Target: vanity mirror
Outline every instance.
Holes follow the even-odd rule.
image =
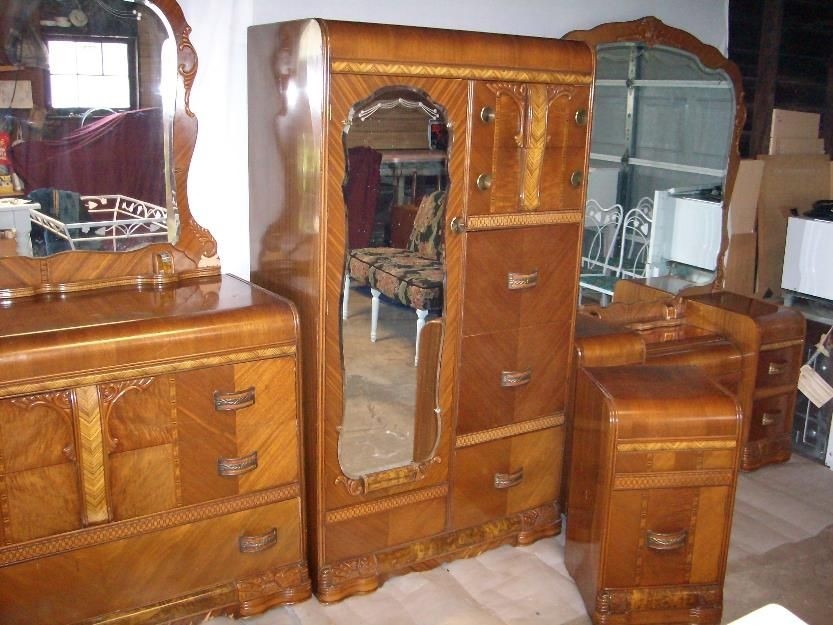
[[[189,28],[178,5],[173,0],[81,0],[71,3],[48,0],[15,0],[4,4],[2,16],[4,61],[1,78],[21,91],[4,114],[4,125],[10,138],[9,165],[15,170],[14,187],[1,201],[3,214],[18,213],[16,254],[0,258],[0,296],[11,297],[54,291],[70,291],[117,283],[168,283],[185,276],[218,273],[216,244],[212,236],[193,220],[188,206],[186,180],[198,125],[187,101],[196,70],[196,57],[189,39]],[[83,76],[92,55],[99,70],[98,77]]]
[[[596,48],[597,57],[588,198],[602,207],[622,206],[617,234],[604,236],[604,244],[591,249],[592,233],[587,236],[584,252],[585,266],[605,260],[609,269],[602,272],[582,269],[588,273],[606,273],[606,278],[581,278],[587,287],[604,297],[612,294],[615,277],[641,278],[674,291],[703,284],[719,289],[723,282],[723,260],[727,245],[727,208],[738,164],[738,141],[745,115],[739,69],[722,54],[686,32],[668,26],[650,16],[636,21],[604,24],[590,30],[567,33],[566,38],[588,42]],[[587,219],[588,229],[599,220]]]

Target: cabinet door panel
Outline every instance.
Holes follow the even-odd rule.
[[[5,475],[2,487],[3,495],[7,498],[8,523],[1,524],[3,542],[7,544],[17,543],[81,528],[81,505],[76,468],[74,464],[65,463],[57,465],[24,471]]]
[[[466,248],[465,295],[463,307],[463,334],[470,335],[543,323],[558,322],[565,324],[564,333],[574,314],[579,238],[579,224],[557,225],[467,233]]]
[[[454,482],[452,496],[452,525],[456,529],[472,526],[553,502],[558,500],[563,448],[563,428],[556,427],[459,449],[455,453]]]
[[[722,577],[721,564],[725,553],[731,502],[730,491],[727,487],[704,487],[700,488],[687,488],[616,490],[612,492],[609,518],[606,562],[605,585],[609,587],[622,587],[672,585],[695,583],[717,583]]]
[[[464,338],[462,342],[459,391],[458,430],[463,434],[553,414],[564,409],[568,341],[561,339],[566,328],[561,324],[548,324]]]

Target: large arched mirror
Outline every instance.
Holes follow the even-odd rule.
[[[737,67],[713,47],[707,46],[691,35],[650,17],[631,22],[605,24],[591,30],[570,32],[566,37],[586,41],[595,47],[597,58],[585,242],[583,253],[582,286],[605,304],[616,278],[661,282],[675,291],[698,287],[719,288],[723,281],[722,261],[727,243],[726,212],[738,161],[738,137],[744,118],[740,77]]]
[[[186,193],[186,177],[196,136],[196,120],[188,106],[190,87],[196,71],[196,56],[188,38],[190,30],[175,0],[11,0],[3,4],[0,20],[2,39],[3,118],[0,137],[9,144],[4,166],[8,184],[0,189],[0,227],[12,231],[17,243],[0,257],[0,288],[4,297],[56,290],[66,291],[123,281],[165,283],[186,274],[218,272],[215,239],[191,219]]]
[[[344,186],[347,233],[341,331],[344,374],[344,412],[339,434],[339,461],[343,474],[352,480],[402,467],[417,466],[432,459],[439,436],[436,390],[441,336],[444,276],[443,235],[445,196],[447,188],[448,124],[442,107],[421,90],[403,85],[381,88],[353,106],[346,121],[343,137],[346,167]]]

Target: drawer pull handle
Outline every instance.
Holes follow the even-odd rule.
[[[497,489],[507,489],[516,486],[522,482],[524,475],[523,468],[521,468],[511,473],[496,473],[494,476],[494,487]]]
[[[576,170],[571,175],[569,181],[571,186],[576,188],[582,185],[583,179],[583,172]]]
[[[488,190],[491,186],[492,182],[492,175],[483,173],[477,176],[476,181],[476,185],[479,190],[484,191]]]
[[[277,528],[273,528],[261,535],[245,535],[239,537],[239,551],[242,553],[254,553],[263,551],[277,545],[278,535]]]
[[[217,468],[219,476],[230,477],[245,474],[257,468],[258,464],[258,457],[257,450],[245,456],[236,458],[220,458],[217,462]]]
[[[782,360],[780,361],[774,361],[769,363],[768,370],[768,375],[773,376],[783,374],[787,369],[788,362]]]
[[[231,411],[249,407],[255,403],[255,387],[250,387],[241,391],[229,391],[231,392],[214,391],[214,406],[216,411]]]
[[[769,426],[774,425],[781,416],[781,410],[777,410],[775,411],[768,411],[763,413],[762,417],[761,422],[763,426]]]
[[[462,234],[466,231],[466,227],[465,220],[460,217],[453,217],[449,225],[452,232],[456,234]]]
[[[687,540],[687,530],[666,533],[650,531],[647,532],[647,544],[648,548],[658,551],[668,551],[678,549],[684,546]]]
[[[521,386],[527,384],[531,381],[532,371],[530,368],[522,371],[509,371],[505,370],[501,372],[501,387],[505,387],[508,388]]]
[[[494,109],[488,106],[486,106],[481,109],[480,114],[480,118],[482,122],[486,123],[490,123],[494,121],[496,114]]]
[[[586,126],[588,119],[588,113],[587,109],[581,108],[576,111],[574,119],[575,119],[575,123],[579,126]]]
[[[532,288],[536,286],[538,281],[538,271],[536,270],[530,273],[523,273],[509,272],[507,278],[507,285],[509,290],[518,290]]]

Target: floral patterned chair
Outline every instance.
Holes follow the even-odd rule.
[[[370,287],[372,297],[371,308],[371,342],[376,340],[380,296],[384,295],[392,301],[415,309],[417,316],[415,365],[418,357],[419,335],[430,311],[441,311],[443,302],[443,230],[445,210],[445,191],[436,191],[424,197],[420,203],[406,248],[376,247],[353,249],[348,256],[341,316],[347,320],[348,301],[351,282]]]

